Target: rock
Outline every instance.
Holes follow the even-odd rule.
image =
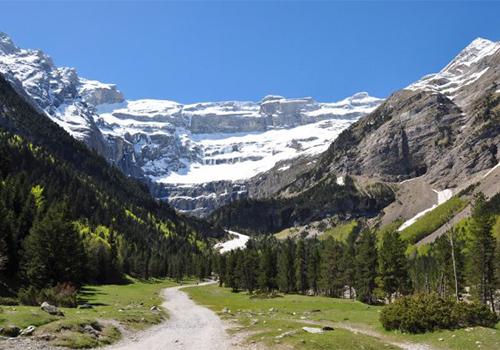
[[[64,316],[64,313],[57,308],[56,306],[52,305],[47,302],[43,302],[41,305],[41,309],[46,312],[52,315],[60,316]]]
[[[33,333],[36,329],[36,327],[32,325],[29,326],[21,331],[20,334],[22,336],[29,336],[33,334]]]
[[[154,305],[156,306],[152,306],[150,309],[150,311],[155,312],[160,312],[161,310],[158,306]]]
[[[334,329],[333,327],[327,326],[323,326],[322,329],[324,331],[333,331]]]
[[[444,341],[444,338],[438,338],[438,341]]]
[[[290,330],[292,331],[288,331],[281,334],[275,337],[277,339],[282,339],[282,338],[294,335],[297,331],[295,330]]]
[[[222,313],[226,313],[227,314],[231,312],[231,310],[226,307],[224,307],[222,311]]]
[[[0,335],[7,337],[16,337],[20,334],[21,330],[20,328],[14,325],[9,325],[0,329]]]
[[[94,307],[91,304],[85,303],[80,305],[77,307],[80,309],[91,309]]]
[[[275,308],[271,307],[269,310],[269,312],[273,312],[276,311]]]
[[[93,335],[91,336],[98,337],[100,335],[100,331],[96,329],[90,325],[86,325],[83,327],[83,331],[88,334]]]
[[[324,330],[322,328],[314,327],[302,327],[303,330],[309,333],[316,334],[320,334],[324,333]]]
[[[51,334],[42,334],[35,337],[36,340],[45,341],[50,341],[55,339],[56,337],[55,335]]]

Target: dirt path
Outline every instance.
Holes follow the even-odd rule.
[[[162,293],[165,301],[162,305],[167,311],[169,315],[169,319],[165,322],[146,331],[137,334],[130,339],[125,340],[107,348],[109,350],[156,350],[173,349],[194,350],[202,349],[211,350],[242,349],[247,347],[242,347],[238,346],[239,339],[230,337],[226,331],[227,325],[212,311],[193,302],[181,289],[188,286],[165,288]],[[214,282],[204,283],[209,284]]]

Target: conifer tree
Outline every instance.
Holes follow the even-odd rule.
[[[318,294],[320,289],[321,269],[321,262],[320,251],[318,242],[315,238],[314,240],[308,240],[308,247],[307,252],[308,250],[307,267],[307,275],[309,288],[313,290],[314,294]]]
[[[84,280],[85,253],[81,239],[72,222],[68,221],[65,216],[65,206],[62,204],[51,207],[46,214],[36,220],[33,225],[27,238],[24,243],[24,248],[23,271],[27,284],[38,288],[42,288],[55,285],[60,282],[69,282],[75,285],[80,285]]]
[[[362,232],[359,240],[357,244],[355,266],[356,264],[356,282],[355,287],[357,300],[367,303],[374,303],[375,301],[374,290],[376,286],[375,280],[377,276],[377,255],[376,238],[375,234],[368,230]]]
[[[258,284],[260,289],[264,290],[269,292],[277,288],[276,279],[277,274],[276,257],[276,253],[271,242],[265,242],[262,250],[259,267]]]
[[[393,296],[405,295],[410,292],[410,281],[408,271],[408,263],[405,254],[406,246],[397,231],[391,231],[384,234],[378,254],[378,269],[380,285],[379,287],[383,290],[386,298],[391,302]]]
[[[486,202],[484,195],[481,193],[476,197],[472,213],[472,218],[470,226],[471,242],[469,252],[469,264],[468,268],[469,282],[471,286],[474,297],[484,304],[489,303],[493,311],[494,309],[494,296],[496,284],[495,261],[495,248],[496,244],[495,239],[492,234],[493,220],[492,215],[488,212]]]
[[[295,268],[296,288],[299,293],[305,293],[308,289],[307,266],[307,254],[306,247],[303,237],[297,243],[296,249],[295,260]]]
[[[321,279],[321,288],[327,296],[336,297],[341,297],[344,284],[343,277],[343,272],[341,268],[341,263],[343,252],[341,243],[331,237],[329,237],[325,242],[322,254]]]
[[[343,272],[343,277],[342,279],[347,287],[348,288],[349,298],[350,299],[354,297],[354,289],[356,272],[355,265],[355,257],[356,253],[355,248],[356,244],[356,240],[358,236],[358,231],[354,230],[348,235],[344,248],[343,252],[341,268]]]
[[[294,242],[289,236],[285,241],[279,245],[278,260],[278,269],[277,282],[279,290],[286,293],[290,293],[295,291],[295,272],[294,268],[295,258],[295,251],[296,247]]]
[[[241,271],[242,288],[247,289],[251,294],[257,287],[257,277],[258,259],[258,255],[256,250],[253,245],[253,241],[249,240],[247,246],[247,248],[242,252]]]

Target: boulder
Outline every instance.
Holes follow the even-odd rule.
[[[63,312],[59,310],[56,306],[52,305],[47,302],[43,302],[41,305],[41,309],[51,315],[62,316],[64,316]]]
[[[320,334],[324,333],[324,330],[322,328],[314,327],[302,327],[303,330],[309,333],[316,334]]]
[[[31,336],[36,329],[36,327],[32,325],[29,326],[21,331],[20,334],[22,336]]]
[[[91,304],[85,303],[80,305],[77,307],[80,309],[91,309],[94,307]]]

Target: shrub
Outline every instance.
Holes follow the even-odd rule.
[[[0,305],[10,306],[14,306],[19,305],[19,301],[15,298],[7,297],[0,297]]]
[[[380,320],[383,326],[387,330],[398,330],[411,333],[422,333],[442,329],[453,329],[474,326],[494,327],[498,319],[495,313],[491,312],[487,306],[482,304],[459,302],[449,298],[442,298],[435,294],[417,294],[411,296],[403,297],[384,307],[380,315]]]
[[[18,292],[18,296],[21,303],[25,305],[32,305],[37,306],[45,302],[47,302],[53,305],[63,307],[77,307],[77,289],[73,285],[66,283],[62,283],[55,286],[55,287],[38,290],[32,287],[22,289]]]

